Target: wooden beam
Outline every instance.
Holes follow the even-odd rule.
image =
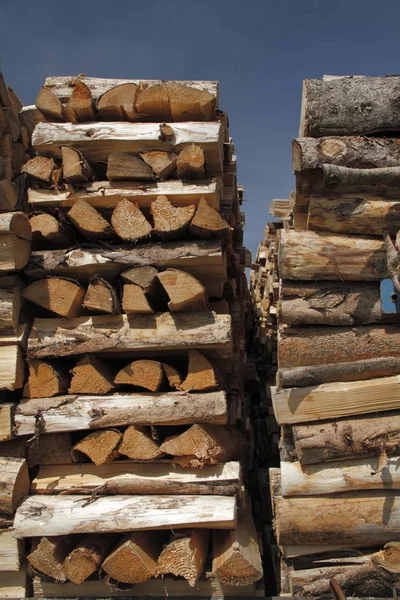
[[[191,527],[221,529],[236,527],[236,499],[231,496],[212,496],[212,503],[207,496],[144,496],[102,496],[91,503],[87,502],[87,496],[35,495],[24,500],[17,510],[14,522],[14,536],[20,537],[68,535],[74,533],[99,533],[124,532],[144,529],[149,530],[174,528],[178,529]],[[36,518],[40,510],[40,519]]]
[[[194,529],[177,536],[173,536],[172,540],[164,547],[157,561],[157,575],[166,575],[171,574],[177,577],[184,577],[188,582],[191,587],[195,587],[204,569],[208,554],[210,533],[208,530]]]
[[[25,555],[25,548],[22,540],[17,540],[13,535],[13,527],[0,530],[0,573],[9,572],[16,572],[24,567]]]

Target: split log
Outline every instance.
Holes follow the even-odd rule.
[[[68,217],[84,237],[90,240],[107,239],[115,235],[113,230],[108,221],[92,206],[85,201],[86,200],[79,199],[72,207],[67,214]]]
[[[24,213],[19,212],[0,213],[0,245],[1,249],[0,258],[0,271],[11,271],[23,269],[29,259],[31,243],[31,230],[28,218]]]
[[[121,273],[121,279],[129,284],[134,284],[135,286],[139,286],[144,290],[148,290],[152,282],[158,271],[155,267],[151,266],[144,266],[142,267],[133,267],[126,270]]]
[[[117,430],[110,430],[101,430],[90,434],[75,444],[72,450],[72,457],[75,462],[79,462],[83,453],[86,456],[97,466],[106,464],[111,462],[119,456],[118,447],[122,439],[122,434]]]
[[[67,146],[62,146],[61,151],[62,161],[63,179],[69,183],[74,184],[87,182],[95,177],[91,168],[80,151],[74,148]]]
[[[163,369],[169,385],[171,389],[175,389],[178,390],[182,389],[181,385],[184,377],[180,371],[174,367],[163,362]]]
[[[400,110],[394,101],[397,97],[400,77],[359,77],[342,77],[331,79],[307,79],[303,83],[302,110],[300,128],[300,135],[307,137],[318,137],[326,135],[368,135],[379,132],[394,131],[400,131]]]
[[[85,291],[80,285],[66,279],[58,278],[45,278],[31,282],[22,292],[23,298],[56,314],[68,318],[72,318],[78,316],[81,312],[81,306],[85,296]]]
[[[98,395],[107,394],[115,389],[114,380],[115,375],[114,371],[107,362],[103,361],[92,355],[88,355],[80,360],[71,371],[72,376],[68,393],[71,394],[93,394]]]
[[[139,90],[136,103],[136,110],[140,115],[148,120],[172,121],[186,121],[190,120],[197,121],[212,121],[215,117],[215,110],[216,100],[215,95],[206,90],[197,89],[187,84],[183,84],[179,82],[172,81],[170,82],[163,82],[157,85],[142,86]]]
[[[175,269],[168,269],[157,274],[157,278],[161,284],[169,298],[168,307],[171,313],[192,312],[207,311],[207,297],[205,288],[195,277],[188,273]]]
[[[276,502],[276,531],[278,545],[310,545],[314,544],[331,545],[343,544],[358,546],[373,546],[400,540],[399,521],[400,499],[395,492],[385,491],[348,494],[340,494],[336,496],[302,497],[285,498],[277,497]]]
[[[154,230],[162,239],[169,240],[173,240],[185,236],[196,209],[194,205],[179,207],[174,207],[170,202],[166,196],[159,196],[156,201],[152,202],[150,210],[154,221]]]
[[[193,179],[202,180],[206,179],[205,164],[205,159],[203,151],[200,146],[190,145],[184,148],[178,155],[176,165],[178,176],[183,179]]]
[[[176,168],[177,159],[177,155],[173,153],[157,151],[147,152],[141,154],[142,158],[145,162],[152,170],[157,179],[166,179],[171,176],[174,172]]]
[[[111,181],[123,181],[127,180],[140,181],[151,181],[155,179],[155,176],[150,166],[141,158],[134,155],[123,152],[113,152],[108,156],[107,171],[107,178]]]
[[[190,586],[194,587],[198,581],[204,569],[208,553],[210,532],[207,530],[194,530],[175,537],[165,546],[158,558],[157,565],[156,575],[166,575],[171,574],[177,577],[182,577],[186,579]]]
[[[130,363],[118,372],[113,382],[118,385],[127,385],[140,387],[153,392],[158,392],[165,386],[165,377],[162,363],[152,360],[137,360]]]
[[[141,426],[152,425],[180,425],[198,423],[227,424],[227,402],[224,392],[216,392],[186,395],[172,392],[160,394],[143,394],[100,396],[62,396],[41,401],[29,400],[22,400],[17,407],[14,419],[15,431],[16,436],[34,434],[36,430],[36,418],[42,414],[42,433],[46,433],[116,427],[133,424]],[[10,411],[4,411],[4,419],[0,431],[5,434],[10,428],[11,416]]]
[[[116,582],[127,583],[140,583],[154,577],[156,573],[157,563],[158,556],[161,550],[162,538],[158,532],[133,532],[128,535],[122,537],[117,545],[104,561],[102,565],[102,569],[110,578]]]
[[[91,92],[84,82],[79,79],[75,79],[73,82],[72,93],[67,103],[63,108],[66,119],[74,123],[90,121],[95,120],[96,116],[94,108],[94,104]]]
[[[126,456],[131,459],[138,460],[153,460],[159,458],[163,453],[159,448],[158,444],[155,443],[146,429],[142,427],[132,425],[127,428],[123,435],[123,438],[117,451],[122,455]]]
[[[66,576],[68,580],[78,585],[84,582],[87,578],[98,570],[110,549],[114,539],[112,535],[107,536],[92,534],[85,536],[65,559],[63,567]]]
[[[32,541],[32,550],[27,559],[34,569],[45,575],[59,582],[64,582],[67,580],[64,568],[64,562],[72,548],[73,540],[65,536],[53,536],[51,537],[42,537]]]
[[[218,389],[219,385],[219,380],[217,372],[213,365],[204,354],[201,353],[196,350],[189,350],[188,357],[188,372],[186,378],[180,384],[178,389],[182,389],[188,392],[195,391],[208,391]]]
[[[143,494],[180,495],[184,494],[195,495],[237,495],[241,481],[240,464],[236,462],[223,463],[216,465],[205,465],[201,470],[197,469],[183,468],[176,464],[172,465],[165,461],[147,462],[143,464],[131,461],[120,461],[98,467],[90,463],[74,465],[41,466],[38,474],[31,484],[31,494],[85,494],[90,495],[94,492],[98,495]],[[53,434],[49,434],[40,438],[45,439]]]
[[[354,282],[292,282],[287,280],[282,282],[282,286],[280,296],[281,300],[278,304],[278,313],[280,322],[289,325],[325,325],[348,326],[387,322],[391,320],[398,321],[398,315],[389,316],[382,313],[381,306],[380,289],[378,283]]]
[[[21,171],[25,173],[33,178],[46,183],[51,183],[54,169],[57,169],[53,159],[43,156],[36,156],[24,164]]]
[[[354,328],[340,327],[287,328],[279,334],[278,351],[278,359],[280,368],[299,367],[310,365],[330,364],[337,362],[350,362],[374,359],[382,357],[400,357],[400,334],[398,326],[394,325],[377,326],[367,325]]]
[[[24,359],[22,351],[17,344],[12,344],[10,345],[0,346],[0,390],[14,390],[22,388],[24,384]]]
[[[73,239],[72,238],[60,222],[52,215],[45,213],[39,213],[30,217],[29,221],[32,232],[32,239],[36,247],[45,249],[52,248],[68,248],[74,245]]]
[[[304,466],[297,462],[280,462],[282,497],[295,496],[322,495],[361,490],[400,489],[400,478],[398,470],[399,457],[386,458],[384,469],[381,467],[379,458],[367,458],[330,462],[321,469],[321,464]]]
[[[48,433],[45,435],[38,435],[32,442],[27,444],[27,461],[28,467],[33,467],[39,465],[57,465],[57,469],[61,465],[69,466],[72,462],[71,452],[73,446],[70,433]]]
[[[13,535],[13,530],[12,527],[0,530],[0,573],[10,572],[9,573],[14,573],[25,567],[25,551],[24,542],[21,540],[17,540]],[[0,597],[2,597],[3,588],[1,588]],[[1,579],[0,584],[1,586]]]
[[[24,500],[17,510],[14,522],[14,536],[23,538],[41,535],[46,536],[65,536],[75,533],[121,533],[135,530],[204,528],[221,529],[236,527],[236,499],[232,496],[213,496],[211,504],[207,496],[128,496],[124,495],[99,497],[95,502],[90,503],[87,496],[49,495],[34,495]],[[40,515],[38,520],[38,510]]]
[[[311,280],[315,279],[330,280],[375,281],[388,277],[386,262],[386,255],[383,241],[361,237],[333,234],[319,233],[308,231],[280,230],[279,235],[279,251],[278,255],[279,267],[279,276],[283,279],[296,279]]]
[[[244,441],[238,431],[234,429],[230,429],[217,425],[205,425],[195,424],[183,433],[167,437],[160,447],[161,451],[174,457],[173,462],[183,467],[188,467],[192,468],[201,467],[208,464],[215,464],[219,462],[226,462],[238,456],[244,448]]]
[[[398,446],[400,442],[400,418],[397,412],[378,414],[374,413],[370,415],[311,424],[294,425],[292,429],[296,452],[301,463],[306,465],[325,462],[330,460],[378,455],[385,453],[389,455],[396,455]]]
[[[28,362],[29,374],[28,379],[23,388],[23,396],[26,398],[44,398],[59,395],[65,393],[68,388],[69,383],[67,373],[62,364],[56,364],[39,360],[32,360]]]
[[[237,528],[226,531],[213,531],[213,553],[212,574],[222,583],[234,586],[247,586],[259,580],[263,577],[263,569],[257,537],[257,534],[252,517],[250,508],[248,505],[245,510],[239,514]]]
[[[125,314],[151,314],[154,312],[148,300],[144,291],[140,286],[131,284],[125,284],[123,288],[122,309]]]
[[[25,458],[0,457],[0,512],[7,515],[13,515],[20,502],[29,492],[30,487],[28,471]]]
[[[56,158],[61,158],[61,146],[66,145],[72,146],[80,151],[90,163],[101,162],[107,162],[109,155],[114,152],[121,152],[137,154],[147,150],[156,150],[179,153],[185,146],[195,144],[203,150],[209,174],[218,174],[222,173],[223,155],[223,128],[219,122],[196,122],[174,123],[174,130],[175,136],[174,143],[160,139],[159,123],[125,123],[127,122],[74,124],[68,123],[39,123],[35,128],[32,138],[32,145],[38,154]]]
[[[2,336],[8,333],[13,334],[17,334],[18,330],[21,305],[21,293],[18,284],[14,287],[3,287],[2,278],[0,278],[0,331]]]
[[[120,238],[126,241],[138,241],[151,235],[152,227],[136,204],[125,199],[122,199],[117,205],[112,213],[111,222],[115,231]]]
[[[89,285],[83,300],[82,305],[90,311],[101,314],[121,314],[121,305],[115,288],[107,281],[101,278],[94,278],[90,280]]]
[[[0,210],[15,210],[18,200],[18,185],[6,179],[2,179],[4,180],[0,180]],[[1,163],[1,157],[0,160]],[[1,173],[1,167],[0,170]]]
[[[196,237],[203,238],[217,237],[217,238],[222,239],[226,238],[231,228],[225,220],[220,215],[217,210],[208,205],[206,198],[201,198],[198,205],[195,215],[191,222],[189,229],[189,232]]]
[[[99,118],[104,121],[136,121],[136,115],[135,106],[138,87],[135,83],[123,83],[107,90],[97,99],[97,109],[99,114]]]
[[[62,103],[52,91],[44,87],[42,87],[39,92],[38,96],[36,97],[35,104],[40,113],[50,120],[55,121],[65,121],[66,117],[64,109]]]

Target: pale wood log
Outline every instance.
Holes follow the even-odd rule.
[[[140,157],[124,152],[113,152],[109,154],[107,166],[107,178],[111,181],[123,181],[128,180],[147,181],[151,181],[155,179],[155,175],[149,165]]]
[[[32,360],[28,362],[29,374],[28,379],[23,388],[23,396],[26,398],[43,398],[50,397],[65,393],[68,388],[69,383],[66,371],[62,364],[58,364],[37,360]]]
[[[0,214],[0,246],[1,250],[0,257],[0,271],[11,271],[23,269],[29,259],[31,243],[31,230],[28,217],[23,212],[11,212]]]
[[[24,384],[24,360],[22,350],[15,343],[10,345],[0,346],[0,390],[14,390],[22,388]]]
[[[178,82],[163,82],[152,86],[141,85],[136,102],[136,110],[140,115],[148,120],[161,120],[186,121],[190,120],[197,121],[212,121],[215,117],[216,96],[205,89],[201,90],[192,86]]]
[[[72,92],[67,104],[63,108],[66,119],[74,123],[90,121],[94,120],[96,116],[94,108],[94,101],[90,89],[78,78],[71,82]]]
[[[85,536],[65,559],[64,564],[64,571],[68,580],[78,585],[82,583],[91,575],[96,572],[107,555],[113,542],[113,536],[108,536],[91,534]]]
[[[0,180],[0,208],[3,210],[15,210],[18,200],[18,185],[6,179],[2,179],[4,180]]]
[[[68,280],[59,278],[45,278],[31,282],[22,292],[22,297],[27,300],[35,304],[53,312],[58,315],[68,318],[72,318],[78,316],[81,312],[81,306],[85,296],[85,290],[78,284]]]
[[[161,284],[169,298],[168,307],[172,313],[193,312],[198,312],[207,310],[207,297],[205,288],[193,275],[179,270],[170,268],[165,271],[158,273],[156,277]]]
[[[64,536],[74,533],[104,533],[134,531],[138,529],[187,529],[187,527],[221,529],[236,527],[236,498],[226,496],[213,496],[211,502],[208,496],[126,496],[126,495],[99,497],[95,502],[87,503],[87,496],[47,495],[35,495],[24,500],[17,510],[14,522],[14,533],[16,537],[30,537],[39,535]],[[40,510],[40,519],[36,518]]]
[[[279,251],[278,255],[279,269],[279,276],[283,279],[297,279],[310,280],[314,279],[333,280],[373,281],[388,277],[384,242],[379,240],[353,236],[345,236],[337,234],[330,234],[308,231],[280,230],[279,235]]]
[[[164,547],[158,558],[156,575],[166,575],[171,574],[178,577],[184,577],[193,588],[198,581],[204,569],[208,553],[210,532],[207,530],[202,530],[198,529],[185,533],[181,536],[175,537]]]
[[[49,433],[37,436],[32,442],[27,444],[27,461],[28,467],[33,467],[39,465],[57,465],[57,469],[61,465],[69,466],[72,462],[71,450],[73,445],[70,433]]]
[[[218,350],[220,355],[231,355],[231,315],[218,315],[208,311],[198,313],[181,313],[172,315],[168,313],[158,313],[154,315],[104,315],[71,319],[35,319],[28,343],[28,354],[30,358],[58,357],[95,352],[104,352],[109,351],[113,353],[149,350],[156,348],[164,351],[198,349]]]
[[[162,363],[154,360],[136,360],[123,367],[117,374],[113,382],[118,385],[130,385],[143,388],[153,392],[159,392],[165,385],[165,377]]]
[[[2,336],[7,333],[11,333],[17,334],[18,330],[21,305],[21,293],[18,285],[13,288],[3,287],[2,280],[4,278],[0,278],[0,331]]]
[[[176,168],[177,156],[175,153],[164,152],[158,151],[152,152],[146,152],[141,154],[142,159],[150,166],[153,172],[157,179],[166,179],[172,175]]]
[[[7,515],[13,515],[22,498],[28,494],[30,486],[27,466],[25,458],[0,457],[0,512]]]
[[[204,153],[201,147],[195,145],[185,146],[178,155],[176,165],[178,176],[183,179],[196,179],[201,180],[205,179],[205,158]]]
[[[17,407],[14,419],[15,431],[16,436],[34,434],[36,419],[39,414],[43,415],[43,433],[115,427],[126,425],[179,425],[199,423],[227,424],[227,403],[224,391],[186,395],[172,392],[160,394],[142,394],[99,396],[62,396],[41,401],[30,400],[22,401]],[[4,426],[0,429],[6,433],[7,423],[10,431],[11,411],[4,411]],[[7,440],[12,436],[8,433]]]
[[[289,327],[279,333],[278,358],[280,368],[298,367],[310,365],[330,364],[337,362],[350,362],[373,359],[383,357],[392,357],[396,358],[400,356],[400,333],[396,325],[366,325],[355,328],[341,327],[321,327],[307,328]]]
[[[204,238],[215,237],[221,239],[225,239],[230,230],[230,227],[226,221],[221,217],[217,210],[210,206],[204,196],[199,202],[196,212],[192,220],[189,228],[189,232],[196,237]]]
[[[80,453],[85,455],[97,466],[111,462],[119,456],[118,447],[122,439],[122,434],[117,430],[110,430],[102,430],[94,432],[83,438],[76,444],[74,446],[72,450],[72,457],[75,462],[78,462],[82,459]]]
[[[397,455],[397,448],[400,438],[400,419],[397,412],[378,414],[374,413],[370,415],[317,423],[294,425],[292,429],[295,446],[298,457],[302,464],[313,464],[338,459],[379,455],[385,452],[390,455]]]
[[[32,232],[32,239],[36,247],[45,249],[52,248],[67,248],[74,245],[74,242],[68,231],[65,228],[53,215],[45,213],[35,213],[29,220]]]
[[[358,77],[343,77],[335,79],[308,79],[303,82],[302,110],[299,136],[317,137],[328,135],[368,135],[374,133],[388,131],[398,131],[400,127],[400,112],[392,99],[397,97],[400,78],[396,76],[390,77]]]
[[[132,284],[126,284],[123,286],[122,309],[125,314],[151,314],[154,312],[144,291],[140,286]]]
[[[69,145],[79,150],[89,162],[106,162],[110,154],[114,152],[124,152],[138,154],[147,150],[153,151],[158,150],[179,153],[185,146],[195,144],[203,150],[209,173],[218,174],[222,173],[223,151],[223,129],[220,123],[216,122],[193,122],[177,123],[173,126],[175,136],[173,143],[160,139],[159,123],[128,123],[124,122],[75,124],[67,123],[40,123],[36,126],[32,138],[32,145],[37,153],[55,158],[61,158],[61,145]]]
[[[121,275],[122,280],[127,282],[129,284],[133,284],[139,286],[145,290],[149,288],[152,282],[158,271],[155,267],[151,266],[144,266],[142,267],[132,267],[122,272]]]
[[[247,586],[261,579],[263,575],[263,569],[256,531],[251,513],[251,509],[248,502],[246,509],[239,514],[237,525],[236,529],[232,529],[227,531],[213,531],[213,553],[212,574],[222,583],[234,586]]]
[[[36,156],[25,163],[22,169],[22,172],[25,173],[33,178],[46,183],[50,183],[52,179],[53,172],[56,166],[53,159],[43,156]]]
[[[54,579],[59,582],[63,582],[67,580],[64,568],[64,561],[67,556],[73,547],[73,543],[72,539],[65,536],[53,536],[51,537],[41,537],[32,541],[32,551],[26,558],[35,570]],[[40,535],[39,531],[36,535]]]
[[[82,199],[78,199],[73,205],[72,208],[68,211],[67,216],[84,237],[90,240],[107,239],[114,236],[115,234],[109,222],[102,216],[98,210]]]
[[[179,180],[173,181],[145,183],[140,182],[119,182],[97,181],[82,185],[74,191],[70,190],[32,188],[28,189],[28,200],[29,204],[39,207],[56,207],[60,206],[71,207],[77,200],[81,199],[98,208],[106,208],[115,207],[119,201],[125,198],[133,200],[141,208],[149,208],[152,202],[160,195],[166,196],[174,206],[185,206],[193,204],[197,205],[203,196],[210,207],[219,211],[221,195],[221,189],[219,183],[214,178],[203,182],[183,182]]]
[[[179,385],[178,389],[182,389],[188,392],[195,391],[208,391],[218,389],[219,385],[219,379],[216,369],[206,356],[196,350],[189,350],[188,357],[188,372],[186,377]]]
[[[31,494],[85,494],[90,495],[94,492],[100,495],[128,494],[203,495],[235,495],[238,491],[241,481],[240,462],[230,462],[213,465],[206,465],[201,469],[183,468],[176,464],[172,465],[165,461],[147,462],[143,464],[131,461],[119,461],[99,467],[89,463],[74,465],[41,466],[38,474],[32,482],[31,487]],[[55,434],[48,434],[40,437],[42,439]]]
[[[96,356],[88,355],[79,360],[71,372],[72,375],[68,392],[70,394],[93,394],[98,395],[107,394],[115,389],[114,380],[115,375],[114,371],[107,362],[99,360]]]
[[[118,449],[119,453],[131,459],[138,460],[153,460],[159,458],[163,453],[159,448],[158,444],[152,439],[149,433],[145,428],[133,425],[130,425],[123,434],[123,438]]]
[[[95,177],[91,168],[80,151],[74,148],[67,146],[62,146],[61,149],[63,179],[69,183],[83,183],[89,181]]]
[[[137,205],[130,201],[123,198],[117,205],[114,210],[111,217],[111,223],[115,231],[120,238],[126,241],[137,241],[142,240],[150,235],[152,230],[151,226]]]
[[[13,535],[13,530],[11,526],[10,528],[0,530],[0,573],[9,572],[17,572],[24,567],[25,551],[23,540],[17,540]]]
[[[83,300],[82,305],[90,311],[101,314],[121,314],[121,305],[116,291],[113,285],[104,279],[98,277],[90,280],[89,285]]]
[[[66,119],[65,110],[64,112],[63,106],[59,98],[49,89],[42,87],[39,92],[38,96],[36,98],[35,103],[36,107],[42,115],[50,120],[59,121],[65,121]]]
[[[98,97],[96,105],[99,116],[100,119],[106,121],[132,121],[136,120],[136,113],[135,109],[136,97],[138,89],[137,85],[133,83],[122,83],[106,90]],[[87,86],[91,89],[90,85]]]
[[[140,583],[154,577],[156,573],[158,555],[160,554],[162,543],[162,538],[158,532],[142,532],[134,532],[122,537],[111,553],[107,557],[102,564],[102,569],[110,578],[116,582],[127,583]]]
[[[208,464],[215,464],[219,462],[225,462],[237,457],[243,449],[244,445],[242,437],[236,429],[228,429],[222,426],[216,425],[205,425],[195,424],[183,433],[167,437],[160,447],[161,451],[174,457],[173,461],[183,467],[188,466],[192,468],[201,467]]]
[[[154,224],[154,230],[162,239],[169,240],[177,239],[184,236],[188,229],[191,221],[195,213],[196,207],[192,205],[181,207],[174,207],[170,202],[166,196],[159,196],[156,200],[152,202],[150,209]]]

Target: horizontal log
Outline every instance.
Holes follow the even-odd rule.
[[[278,352],[279,367],[283,369],[313,365],[330,364],[338,362],[352,362],[387,357],[400,358],[400,332],[398,326],[394,325],[366,325],[353,328],[345,327],[288,327],[279,333]]]
[[[13,335],[9,342],[15,341],[4,346],[0,345],[0,390],[14,390],[22,388],[24,383],[24,360],[21,348],[15,343],[19,339]]]
[[[236,527],[236,498],[227,496],[153,496],[128,496],[124,495],[100,497],[89,504],[87,496],[49,495],[36,495],[27,498],[21,503],[16,513],[14,523],[14,535],[18,538],[41,536],[67,535],[77,533],[119,533],[138,530],[197,528],[230,529]]]
[[[10,528],[0,530],[0,573],[9,572],[15,573],[24,567],[25,557],[25,551],[24,544],[21,540],[17,540],[13,535],[13,530],[11,526]],[[1,598],[1,591],[0,596]]]
[[[281,279],[331,280],[375,281],[388,277],[386,265],[386,255],[383,240],[336,234],[319,233],[310,231],[279,230],[279,248],[278,253],[279,275]]]
[[[29,588],[30,582],[28,581],[26,568],[22,567],[18,572],[0,572],[0,598],[8,599],[9,598],[26,598],[30,596]]]
[[[288,280],[284,280],[281,287],[280,300],[278,304],[278,312],[280,323],[288,325],[321,325],[348,326],[387,322],[396,322],[400,320],[400,315],[385,315],[382,311],[380,293],[380,287],[378,282],[295,282]]]
[[[28,470],[25,458],[0,457],[0,513],[8,515],[13,515],[22,498],[26,496],[29,492],[29,486],[30,486]]]
[[[345,493],[350,491],[365,490],[400,489],[400,475],[398,467],[399,457],[388,457],[386,466],[381,471],[378,457],[366,458],[342,461],[338,461],[322,464],[303,466],[298,462],[281,462],[280,468],[281,474],[282,497],[294,496],[314,496],[339,493]]]
[[[187,206],[193,204],[197,205],[203,196],[212,208],[219,210],[221,199],[221,186],[217,180],[214,179],[202,182],[183,182],[179,180],[174,180],[151,183],[127,181],[122,182],[96,181],[81,185],[73,191],[60,189],[28,188],[28,203],[38,209],[56,207],[71,207],[79,200],[84,200],[95,208],[114,208],[121,199],[126,198],[136,203],[141,209],[150,207],[151,203],[161,195],[166,196],[174,206]]]
[[[110,153],[115,152],[125,152],[137,154],[147,150],[152,151],[158,150],[179,153],[186,145],[195,144],[201,147],[204,152],[208,172],[213,175],[222,174],[223,152],[223,141],[224,133],[222,125],[218,122],[195,122],[171,123],[175,136],[171,142],[160,139],[160,123],[92,122],[75,124],[69,123],[39,123],[35,128],[32,138],[32,145],[37,153],[59,159],[61,158],[61,145],[69,145],[80,151],[88,162],[106,162]]]
[[[213,465],[207,465],[202,469],[185,468],[163,461],[140,463],[132,461],[121,461],[96,467],[92,464],[41,466],[38,474],[31,484],[31,493],[38,494],[91,494],[95,491],[97,495],[134,494],[199,495],[234,495],[238,493],[241,480],[240,465],[237,461]]]
[[[29,258],[31,246],[31,229],[28,216],[21,212],[0,213],[0,272],[14,271],[24,268]]]
[[[400,408],[400,374],[392,377],[385,377],[363,381],[326,383],[318,386],[294,388],[287,388],[279,390],[272,386],[271,390],[274,412],[278,424],[289,424],[313,421],[324,419],[331,419],[373,412],[381,412]]]
[[[152,394],[118,394],[107,396],[95,396],[73,395],[34,400],[30,399],[22,400],[17,406],[14,421],[14,429],[17,436],[35,433],[35,424],[39,415],[43,415],[43,429],[45,433],[114,427],[125,425],[176,425],[198,423],[207,423],[226,424],[228,420],[226,397],[224,391],[201,394],[183,394],[179,392]]]

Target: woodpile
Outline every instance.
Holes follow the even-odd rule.
[[[245,270],[250,264],[248,251],[243,247],[243,191],[236,181],[236,159],[225,113],[218,108],[218,83],[94,79],[82,76],[47,78],[34,106],[23,108],[21,123],[28,123],[29,160],[20,169],[27,188],[19,212],[0,214],[6,245],[4,286],[0,286],[0,324],[8,338],[0,347],[4,355],[3,389],[14,390],[0,406],[0,461],[2,465],[0,506],[10,545],[6,565],[22,597],[151,596],[264,596],[261,555],[246,484],[251,448],[248,397],[245,390],[247,287]],[[21,331],[20,307],[28,325]],[[21,283],[12,272],[24,268]],[[20,548],[26,548],[26,574]]]
[[[273,254],[278,294],[264,295],[259,278],[270,281],[272,269],[265,271],[269,257],[265,242],[252,273],[253,296],[259,329],[271,306],[276,307],[276,327],[270,326],[277,338],[276,382],[270,389],[274,416],[280,427],[280,465],[270,469],[269,479],[278,559],[276,565],[281,594],[303,597],[331,597],[332,579],[341,587],[346,596],[371,597],[392,597],[400,587],[398,459],[400,312],[398,178],[399,167],[398,142],[400,123],[396,108],[398,76],[385,78],[355,77],[326,78],[304,81],[300,137],[293,142],[293,165],[296,177],[296,190],[286,205],[274,200],[273,208],[284,221],[273,225],[277,232]],[[263,266],[262,252],[268,256]]]

